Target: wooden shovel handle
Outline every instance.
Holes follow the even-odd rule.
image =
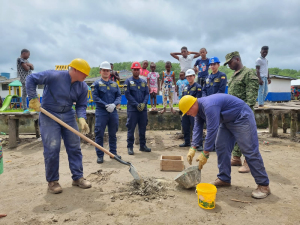
[[[115,155],[110,152],[93,141],[75,129],[62,121],[47,111],[41,107],[40,108],[41,112],[43,113],[58,123],[66,128],[80,137],[86,141],[102,151],[107,154],[111,157],[114,158]]]

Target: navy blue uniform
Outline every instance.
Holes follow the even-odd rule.
[[[78,128],[75,117],[75,113],[72,108],[73,102],[76,102],[76,112],[78,118],[82,117],[86,119],[87,98],[88,88],[87,83],[78,81],[71,84],[71,78],[68,71],[63,71],[49,70],[43,72],[35,73],[28,76],[26,80],[26,88],[30,100],[33,98],[37,97],[36,88],[37,85],[45,85],[43,93],[42,103],[41,106],[55,116],[75,129],[78,130]],[[39,114],[39,124],[44,148],[44,152],[46,175],[46,180],[49,182],[59,180],[59,157],[61,142],[61,138],[63,138],[69,161],[69,165],[72,175],[72,180],[77,180],[83,177],[82,155],[80,145],[80,138],[75,134],[42,113]]]
[[[218,158],[218,165],[219,171],[218,178],[223,181],[230,183],[231,181],[231,153],[236,141],[240,147],[242,153],[243,153],[250,168],[251,173],[258,185],[266,186],[269,185],[269,181],[259,149],[259,145],[255,120],[254,115],[250,107],[242,100],[234,96],[225,94],[217,94],[203,98],[198,99],[199,109],[198,113],[195,118],[195,124],[193,132],[193,138],[192,145],[196,146],[202,138],[203,129],[203,125],[206,120],[207,134],[206,136],[204,150],[208,151],[212,151],[215,143],[216,147],[216,151]]]
[[[194,117],[190,116],[185,114],[182,118],[182,126],[184,135],[184,139],[186,144],[190,144],[190,131],[191,127],[194,127]],[[200,84],[196,83],[192,84],[194,85],[188,85],[184,88],[183,92],[183,96],[187,95],[191,95],[197,98],[201,98],[202,96],[202,88]],[[202,142],[200,142],[199,142],[196,146],[199,146],[199,144],[200,143],[200,147],[201,145],[202,147]]]
[[[146,81],[140,78],[135,80],[132,76],[125,81],[124,85],[126,100],[127,98],[127,120],[126,127],[128,128],[127,143],[127,148],[132,148],[134,141],[134,131],[137,123],[139,128],[139,132],[140,146],[144,147],[146,143],[145,135],[146,131],[146,127],[148,122],[147,115],[147,104],[149,96],[149,92],[148,87]],[[137,107],[139,103],[144,103],[145,107],[142,112],[138,111]]]
[[[116,134],[118,130],[119,120],[118,114],[116,109],[111,113],[107,111],[105,106],[109,104],[113,104],[117,105],[121,103],[121,93],[119,87],[116,82],[110,81],[105,81],[101,78],[93,83],[91,87],[93,99],[96,105],[96,111],[95,115],[96,119],[95,126],[95,139],[96,143],[103,147],[103,138],[106,126],[108,126],[109,144],[109,149],[112,154],[117,154],[117,141]],[[95,148],[98,157],[103,157],[104,153],[99,149]]]
[[[227,77],[225,73],[219,71],[215,74],[210,74],[206,79],[205,84],[203,88],[203,93],[202,95],[203,97],[218,93],[225,93],[227,81]]]

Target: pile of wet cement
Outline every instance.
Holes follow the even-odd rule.
[[[143,181],[140,183],[134,180],[135,181],[130,182],[129,187],[130,185],[130,191],[131,189],[130,195],[150,196],[154,196],[152,195],[158,196],[162,195],[167,189],[167,185],[164,183],[152,177],[148,177],[150,178],[143,178]]]

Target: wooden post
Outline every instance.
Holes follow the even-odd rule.
[[[269,133],[272,133],[273,120],[272,115],[273,114],[268,114],[268,119]]]
[[[36,138],[39,138],[40,136],[40,132],[39,127],[38,120],[34,120],[34,124],[35,128]]]
[[[8,121],[9,131],[9,148],[13,148],[17,146],[17,120],[13,119],[10,119],[9,117]]]
[[[135,145],[139,145],[140,144],[139,137],[139,128],[137,123],[135,130]]]
[[[287,133],[287,124],[285,120],[285,114],[283,113],[282,112],[281,117],[282,123],[283,133]]]
[[[296,111],[292,110],[291,111],[291,119],[290,130],[291,138],[292,138],[296,137],[297,127],[297,115]]]
[[[277,114],[273,114],[273,118],[272,121],[273,119],[272,133],[272,137],[277,137],[278,135],[278,116]]]

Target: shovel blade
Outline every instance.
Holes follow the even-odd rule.
[[[139,183],[143,182],[142,181],[142,180],[137,171],[133,165],[130,165],[130,167],[129,171],[135,180]]]

